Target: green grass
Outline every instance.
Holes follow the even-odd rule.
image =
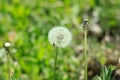
[[[11,54],[10,59],[10,68],[11,74],[15,79],[20,80],[28,79],[29,80],[51,80],[53,74],[51,72],[53,71],[54,59],[54,54],[55,52],[51,45],[49,44],[47,36],[48,36],[48,32],[52,27],[62,25],[67,27],[71,31],[73,36],[73,40],[69,47],[65,49],[63,49],[62,53],[59,58],[58,62],[59,66],[59,71],[57,72],[61,72],[59,78],[65,80],[77,80],[83,75],[81,75],[81,71],[83,68],[82,64],[84,61],[82,57],[81,53],[77,54],[76,47],[84,44],[84,41],[82,37],[84,33],[83,32],[79,32],[79,30],[83,21],[83,19],[87,14],[89,21],[90,19],[89,23],[90,25],[93,19],[93,15],[92,15],[94,11],[100,10],[99,19],[98,23],[103,30],[104,31],[109,31],[115,34],[115,35],[119,32],[120,26],[119,22],[120,20],[118,16],[119,16],[119,8],[120,2],[119,0],[115,0],[114,3],[108,0],[102,1],[104,0],[70,0],[72,1],[66,0],[14,0],[0,0],[0,49],[3,48],[3,43],[7,41],[10,41],[13,45],[10,50]],[[105,62],[105,53],[106,53],[101,47],[102,44],[96,41],[92,41],[92,37],[90,36],[89,44],[92,45],[90,50],[88,56],[92,55],[98,58],[101,63],[104,64]],[[6,58],[7,57],[4,56],[0,57],[0,78],[7,78],[7,69]],[[111,42],[110,46],[105,44],[105,45],[107,51],[108,48],[113,50],[115,44]],[[97,38],[95,35],[95,39]],[[113,6],[115,7],[110,7]],[[75,56],[78,55],[77,57]]]

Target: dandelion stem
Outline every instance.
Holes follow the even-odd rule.
[[[84,42],[84,54],[85,66],[85,80],[87,80],[87,29],[85,29]]]
[[[7,48],[7,62],[8,74],[8,80],[10,80],[10,67],[9,56],[9,50]]]
[[[8,80],[10,80],[10,64],[9,59],[10,49],[11,43],[9,42],[5,42],[3,45],[3,46],[5,49],[7,53],[6,57],[7,55],[7,64],[8,76]]]
[[[55,57],[54,70],[54,80],[56,80],[56,76],[57,78],[56,74],[57,62],[57,57],[59,53],[59,48],[57,48],[57,53],[56,51]]]
[[[10,64],[9,59],[10,49],[11,43],[9,42],[5,42],[3,45],[3,46],[5,49],[7,53],[6,55],[7,57],[7,70],[8,76],[8,80],[10,80]]]

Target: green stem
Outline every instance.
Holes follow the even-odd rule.
[[[85,80],[87,80],[87,29],[85,29],[84,42],[84,54],[85,66]]]
[[[8,80],[10,80],[10,67],[9,56],[9,50],[7,50],[7,62],[8,74]]]
[[[56,51],[55,57],[54,70],[54,80],[56,80],[57,75],[56,77],[56,71],[57,61],[57,57],[59,53],[59,48],[57,48],[57,53]]]

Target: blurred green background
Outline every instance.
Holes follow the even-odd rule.
[[[89,26],[90,28],[88,34],[88,60],[91,61],[91,59],[95,59],[97,61],[102,65],[107,64],[107,61],[111,60],[114,61],[118,61],[120,54],[120,0],[0,0],[0,78],[1,80],[7,77],[7,71],[6,56],[4,51],[3,50],[3,43],[7,41],[9,41],[14,45],[11,47],[10,68],[10,72],[11,76],[13,76],[18,80],[50,80],[52,79],[54,64],[55,48],[51,45],[50,44],[48,40],[48,34],[49,30],[55,26],[66,26],[72,33],[73,38],[71,44],[66,48],[61,49],[61,53],[59,54],[58,61],[57,66],[58,64],[58,79],[61,80],[83,80],[83,70],[84,66],[83,53],[84,48],[83,43],[84,42],[83,37],[83,32],[81,28],[83,20],[83,19],[88,18],[89,20]],[[115,65],[120,63],[117,62]],[[95,67],[93,64],[93,68]]]

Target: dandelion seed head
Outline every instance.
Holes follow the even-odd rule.
[[[71,32],[66,28],[64,27],[57,26],[53,28],[49,31],[48,36],[48,38],[51,44],[58,47],[65,47],[71,42],[72,38]]]
[[[4,45],[4,47],[10,47],[11,45],[11,43],[9,42],[5,42]]]

